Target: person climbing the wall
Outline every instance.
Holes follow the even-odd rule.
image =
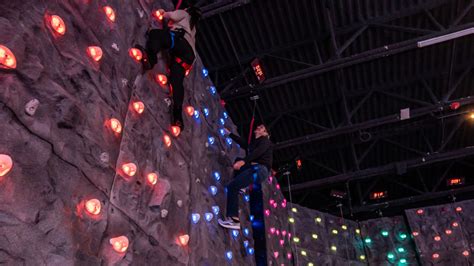
[[[169,67],[170,71],[169,84],[170,82],[173,100],[172,104],[171,121],[172,126],[178,126],[182,132],[184,125],[182,115],[182,107],[184,96],[184,89],[183,82],[186,72],[190,70],[196,58],[195,39],[197,25],[201,18],[201,12],[198,7],[190,6],[183,10],[178,10],[167,12],[161,9],[159,11],[163,16],[164,19],[168,19],[167,27],[163,29],[149,29],[146,48],[136,45],[136,48],[140,49],[143,54],[142,63],[144,71],[152,69],[157,62],[157,53],[164,50],[168,50],[170,55],[170,62]]]
[[[238,195],[241,189],[245,188],[256,182],[260,183],[268,177],[271,169],[273,158],[273,145],[269,138],[269,134],[264,124],[260,124],[254,131],[255,138],[247,146],[247,142],[243,139],[233,134],[231,134],[229,130],[225,129],[227,134],[243,148],[247,150],[247,156],[242,160],[236,161],[233,166],[235,171],[240,171],[227,186],[227,209],[226,218],[223,220],[219,219],[218,222],[222,227],[230,229],[240,229],[239,211],[238,209],[239,201]]]

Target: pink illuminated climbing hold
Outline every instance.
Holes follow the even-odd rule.
[[[188,244],[189,240],[189,235],[186,234],[184,235],[179,236],[179,241],[182,246],[186,246]]]

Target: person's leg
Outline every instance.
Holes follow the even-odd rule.
[[[183,129],[182,107],[184,98],[184,89],[183,82],[185,74],[185,69],[179,64],[173,58],[170,67],[170,82],[172,89],[173,100],[172,123],[174,125],[176,125]]]
[[[238,197],[240,189],[247,187],[253,183],[253,176],[254,170],[251,168],[249,168],[244,170],[233,179],[227,186],[227,211],[226,216],[229,217],[238,218]]]
[[[160,29],[153,29],[148,33],[148,37],[146,45],[146,52],[150,66],[150,68],[154,68],[153,67],[157,62],[157,53],[165,49],[169,49],[171,47],[172,43],[171,37],[169,32],[168,30]]]

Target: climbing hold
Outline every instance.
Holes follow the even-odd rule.
[[[118,236],[120,237],[112,238],[109,241],[113,248],[116,252],[123,253],[127,250],[129,245],[129,241],[127,237],[125,236]]]
[[[100,61],[103,55],[102,49],[98,46],[90,46],[87,48],[87,52],[90,57],[95,61],[97,62]]]
[[[115,22],[115,11],[109,6],[104,6],[103,9],[109,21],[114,22]]]
[[[161,216],[162,218],[166,218],[168,214],[168,210],[164,209],[162,210],[161,211]]]
[[[182,207],[183,205],[183,201],[182,200],[178,200],[177,203],[178,207]]]
[[[155,76],[155,81],[159,84],[163,86],[167,84],[168,80],[166,75],[162,74],[158,74],[156,75]]]
[[[97,199],[90,199],[92,200],[88,200],[85,205],[87,212],[93,215],[97,215],[100,213],[101,209],[101,204],[99,200]]]
[[[186,234],[184,235],[179,236],[179,242],[180,242],[182,246],[186,246],[188,244],[189,240],[189,235]]]
[[[38,99],[32,99],[34,100],[30,100],[25,106],[25,111],[28,115],[33,116],[35,113],[40,103]]]
[[[179,126],[171,126],[170,130],[172,134],[174,137],[178,137],[180,134],[181,130]]]
[[[163,139],[165,146],[169,148],[171,145],[172,144],[171,139],[167,134],[164,134]]]
[[[158,179],[158,175],[155,173],[149,173],[147,176],[147,180],[151,185],[155,185],[156,184]]]
[[[125,163],[127,164],[123,164],[122,167],[123,172],[130,177],[134,176],[136,174],[137,170],[137,166],[133,163]]]
[[[49,15],[49,20],[51,28],[58,34],[60,35],[64,35],[66,32],[66,26],[62,18],[56,15],[51,15],[50,17]]]
[[[16,61],[16,59],[14,55],[9,48],[5,47],[7,46],[0,45],[0,68],[9,69],[15,69],[17,64]]]
[[[0,154],[0,177],[2,177],[6,175],[11,170],[13,166],[13,162],[10,156],[5,154]]]
[[[137,101],[133,103],[133,108],[138,114],[142,114],[144,111],[145,107],[144,103],[140,101]]]
[[[115,133],[120,134],[122,130],[122,128],[121,124],[119,120],[115,118],[113,118],[109,120],[110,126],[110,127]]]
[[[129,54],[134,60],[139,61],[143,58],[143,54],[142,53],[139,49],[135,48],[130,48],[129,50]],[[165,83],[166,85],[166,82]]]

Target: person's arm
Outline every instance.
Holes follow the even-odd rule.
[[[244,162],[247,164],[249,164],[253,161],[257,159],[261,156],[271,148],[272,144],[267,138],[265,138],[259,142],[253,151],[244,158]]]
[[[164,18],[170,19],[175,22],[181,21],[183,19],[187,16],[188,16],[188,13],[186,11],[182,10],[177,10],[175,11],[165,12],[164,14]]]
[[[229,136],[231,138],[240,145],[241,148],[246,149],[248,148],[248,144],[243,138],[232,133],[230,133]]]

